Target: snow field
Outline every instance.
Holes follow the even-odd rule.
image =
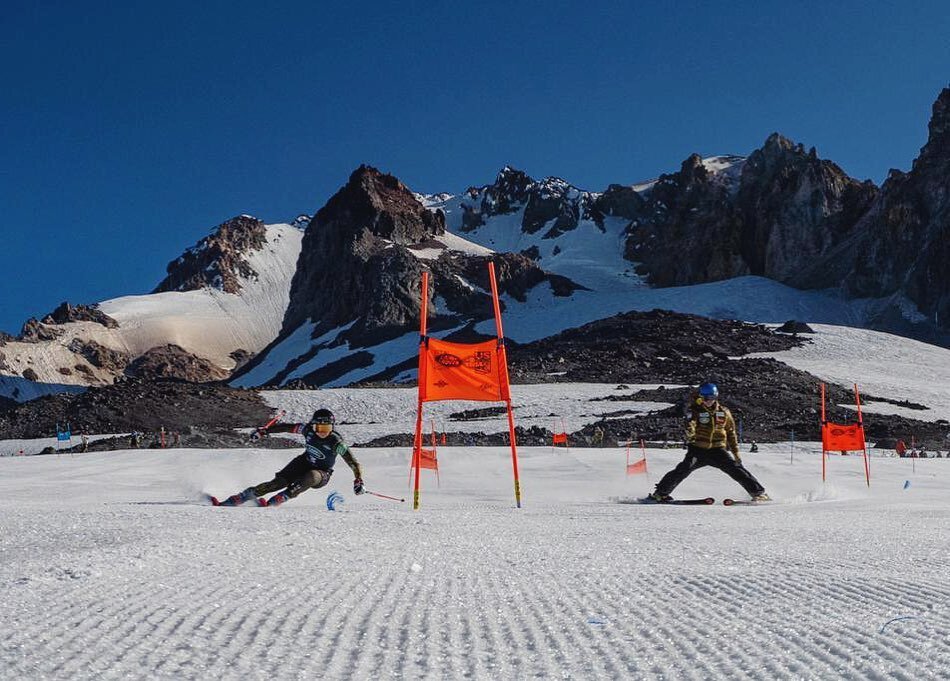
[[[84,678],[378,678],[927,679],[950,675],[950,585],[946,571],[950,460],[917,461],[874,459],[871,488],[865,488],[861,457],[832,457],[827,484],[820,483],[820,458],[799,450],[790,464],[787,445],[766,445],[743,459],[779,502],[763,507],[663,507],[615,503],[641,494],[682,457],[682,450],[648,450],[650,475],[625,478],[623,449],[555,451],[547,447],[520,450],[524,508],[514,509],[509,449],[440,447],[441,487],[432,471],[423,471],[422,510],[409,510],[407,449],[357,449],[369,489],[407,498],[406,504],[351,494],[351,473],[341,461],[328,488],[309,491],[278,509],[215,508],[197,503],[199,490],[224,495],[267,478],[297,452],[265,450],[143,450],[0,459],[0,594],[7,616],[0,637],[0,678],[61,679]],[[678,496],[744,496],[724,474],[704,468],[677,489]],[[342,512],[328,513],[323,502],[331,489],[346,497]]]

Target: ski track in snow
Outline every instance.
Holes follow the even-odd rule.
[[[0,633],[0,677],[39,679],[356,678],[937,679],[950,675],[950,582],[947,578],[947,521],[950,516],[950,460],[910,461],[874,458],[871,490],[865,488],[860,457],[832,457],[828,483],[821,485],[817,455],[799,452],[790,464],[787,446],[766,446],[745,461],[779,501],[765,507],[656,507],[614,503],[649,490],[645,477],[623,478],[623,450],[521,450],[524,509],[514,509],[509,454],[504,448],[440,448],[441,487],[424,471],[422,508],[351,494],[349,471],[341,464],[327,489],[308,492],[278,509],[216,508],[199,504],[198,490],[225,494],[269,476],[295,452],[264,450],[174,450],[0,459],[0,590],[7,624]],[[408,450],[358,449],[371,489],[402,495],[406,489]],[[703,469],[680,486],[679,496],[740,496],[740,490],[722,474]],[[679,450],[648,450],[651,483],[680,459]],[[333,488],[347,497],[342,512],[329,513],[323,502]]]

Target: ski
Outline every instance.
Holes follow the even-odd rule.
[[[205,501],[216,507],[233,507],[240,506],[246,503],[249,499],[242,498],[240,494],[233,495],[223,500],[220,500],[213,495],[205,494],[204,497]],[[262,507],[266,506],[267,502],[261,497],[255,499],[256,503],[254,505]]]
[[[711,497],[690,499],[672,499],[668,501],[657,501],[649,497],[647,497],[639,500],[639,503],[644,504],[671,505],[710,505],[715,503],[715,499]]]
[[[738,500],[726,498],[727,499],[723,499],[723,505],[727,506],[742,505],[751,505],[749,506],[769,504],[771,501],[756,501],[751,499],[743,500]]]

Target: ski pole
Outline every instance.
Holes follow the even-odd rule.
[[[263,426],[258,430],[267,430],[286,414],[286,410],[280,410],[276,415]]]
[[[261,436],[266,435],[266,431],[286,415],[286,410],[280,410],[275,416],[262,426],[256,428],[249,438],[249,442],[257,439]],[[253,436],[255,432],[259,436],[257,437]]]
[[[386,495],[372,491],[368,490],[364,490],[364,493],[372,495],[377,497],[395,501],[400,502],[405,502],[405,498],[398,498],[391,496]]]

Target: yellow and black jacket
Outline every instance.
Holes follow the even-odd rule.
[[[686,440],[689,444],[704,449],[715,449],[719,448],[728,449],[736,460],[740,459],[735,421],[729,409],[722,405],[717,401],[707,408],[700,399],[691,403],[686,426]]]

